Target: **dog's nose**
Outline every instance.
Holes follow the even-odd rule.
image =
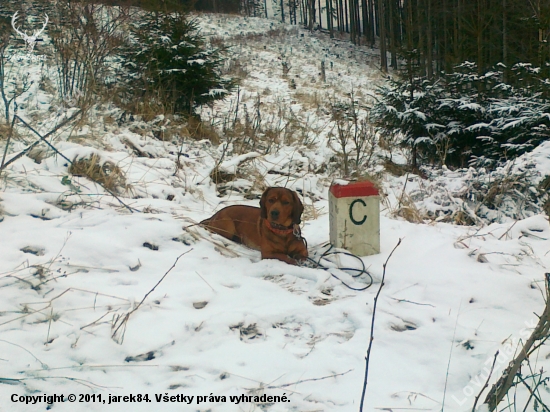
[[[272,218],[275,219],[277,219],[280,213],[278,210],[272,210],[270,213]]]

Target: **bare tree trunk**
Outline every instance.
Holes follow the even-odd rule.
[[[354,0],[349,0],[350,2],[349,6],[350,16],[350,41],[355,44],[356,44],[356,26],[355,22],[354,5]]]
[[[427,75],[429,79],[433,79],[433,41],[432,34],[433,36],[432,27],[432,10],[431,6],[432,0],[427,0],[427,23],[426,28],[427,32],[426,39],[426,49],[427,71]]]
[[[395,9],[394,11],[395,1],[393,0],[389,0],[388,4],[389,8],[389,22],[390,38],[391,60],[391,66],[393,69],[397,69],[397,54],[395,25]]]
[[[462,9],[461,4],[461,0],[456,0],[456,11],[454,21],[454,58],[453,65],[462,60],[461,59],[460,44],[461,37],[460,35],[462,27],[461,22],[461,15]]]
[[[374,0],[368,0],[369,2],[369,12],[370,32],[371,48],[374,48],[375,42],[375,34],[376,26],[374,10]]]
[[[506,0],[502,0],[502,63],[506,66],[503,71],[504,75],[503,81],[505,82],[507,81],[508,61],[508,42],[507,37],[508,33],[507,26],[507,17],[506,12],[507,2]]]
[[[346,20],[346,33],[349,33],[349,22],[348,1],[350,0],[344,0],[344,8],[345,6],[344,16]]]
[[[409,79],[411,85],[410,90],[410,96],[411,102],[414,97],[414,93],[413,80],[414,76],[412,63],[413,59],[413,23],[414,25],[413,16],[413,9],[412,0],[405,0],[407,3],[407,24],[406,28],[407,32],[407,47],[408,51],[407,62],[407,68]]]
[[[443,22],[444,37],[443,44],[442,59],[443,63],[442,67],[445,72],[449,72],[450,68],[448,64],[449,58],[449,39],[447,15],[448,11],[448,7],[447,0],[443,0],[443,18],[444,24]]]
[[[367,4],[367,0],[362,0],[361,6],[362,16],[362,22],[363,36],[365,36],[366,40],[370,40],[368,30],[369,26],[368,11]]]
[[[338,1],[338,5],[339,23],[339,32],[342,33],[343,33],[345,28],[344,25],[343,6],[343,0],[336,0]]]
[[[424,32],[423,25],[424,27],[422,15],[423,17],[422,8],[423,10],[422,4],[422,0],[418,0],[417,7],[417,18],[418,40],[418,49],[419,53],[418,54],[421,76],[424,76],[426,73],[424,42],[424,35],[423,37]]]
[[[385,0],[378,0],[378,15],[380,38],[380,43],[381,65],[381,69],[384,73],[388,71],[387,59],[386,48],[386,38],[385,15]]]
[[[311,31],[313,31],[315,15],[314,6],[314,1],[316,0],[307,0],[308,6],[308,21],[309,21],[308,25],[308,29]]]
[[[328,1],[327,14],[327,23],[329,28],[330,34],[330,38],[334,38],[333,15],[333,0],[326,0]]]
[[[478,74],[482,75],[483,71],[483,67],[484,63],[483,56],[483,11],[484,13],[483,4],[483,0],[477,0],[478,9],[477,12],[477,56]]]
[[[360,6],[360,0],[354,0],[354,4],[355,6],[354,10],[355,14],[356,30],[357,44],[361,44],[360,38],[361,36],[361,27]]]

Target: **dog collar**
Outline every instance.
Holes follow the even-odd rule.
[[[295,224],[289,227],[286,227],[282,225],[275,225],[285,229],[276,228],[268,221],[270,220],[265,219],[266,224],[267,228],[273,232],[274,233],[280,235],[282,235],[295,234],[293,235],[299,238],[301,234],[300,230],[299,225]]]

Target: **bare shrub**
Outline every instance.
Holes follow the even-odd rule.
[[[7,52],[8,42],[0,37],[0,95],[4,108],[4,118],[6,123],[10,123],[11,116],[10,115],[11,112],[15,113],[17,110],[17,98],[28,91],[30,88],[32,83],[29,79],[29,73],[24,71],[24,66],[12,62],[8,63]]]
[[[398,207],[394,210],[392,214],[403,218],[407,221],[413,223],[423,223],[423,217],[421,213],[411,198],[405,194],[401,198]]]
[[[378,136],[370,122],[368,112],[361,107],[352,92],[349,101],[343,101],[329,100],[329,109],[334,127],[332,135],[332,140],[336,143],[337,149],[342,161],[343,170],[344,176],[353,177],[358,177],[367,169],[371,166],[375,151],[378,144]]]
[[[189,116],[187,122],[187,130],[190,138],[197,140],[208,140],[214,144],[220,144],[220,137],[218,133],[214,127],[210,124],[206,123],[196,116]]]
[[[385,159],[384,162],[384,167],[386,171],[395,176],[398,177],[406,175],[407,173],[411,171],[409,166],[407,165],[399,164],[394,162],[390,159]]]
[[[230,76],[236,79],[244,79],[248,77],[248,71],[244,65],[237,59],[229,59],[225,64],[221,74]]]
[[[76,99],[79,104],[90,103],[91,97],[105,90],[105,86],[110,80],[114,81],[114,77],[107,64],[117,53],[124,40],[123,29],[129,19],[130,13],[129,8],[121,7],[112,7],[99,4],[92,4],[77,2],[58,2],[57,7],[57,16],[49,30],[55,52],[55,58],[58,74],[58,92],[62,100],[69,99]]]

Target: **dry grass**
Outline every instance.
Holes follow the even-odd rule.
[[[36,146],[30,150],[27,154],[27,156],[35,161],[35,163],[40,164],[44,159],[48,157],[48,148],[39,146]]]
[[[158,115],[170,113],[170,110],[166,106],[162,104],[162,100],[146,97],[144,98],[139,100],[128,104],[121,104],[122,107],[131,113],[135,115],[141,116],[145,122],[149,122],[156,118]]]
[[[407,194],[403,193],[400,202],[400,204],[393,213],[394,216],[398,216],[403,218],[411,223],[424,223],[424,218],[412,199]]]
[[[392,160],[388,159],[387,158],[384,162],[384,166],[385,170],[389,172],[391,174],[397,177],[399,177],[403,176],[409,172],[410,172],[410,167],[407,165],[402,165],[394,163]]]
[[[323,100],[318,92],[316,91],[313,93],[303,92],[299,91],[299,92],[294,93],[294,99],[305,107],[307,108],[319,110],[323,105]]]
[[[211,36],[209,40],[211,46],[215,48],[222,49],[226,47],[224,38],[220,36]]]
[[[309,204],[305,203],[306,199],[302,198],[302,199],[304,206],[304,211],[301,218],[302,221],[308,221],[315,220],[323,214],[322,211],[323,207],[318,207],[316,208],[313,204]]]
[[[550,189],[550,175],[548,176],[547,176],[540,182],[539,186],[539,190],[548,192]]]
[[[202,121],[198,118],[194,116],[190,116],[187,121],[187,132],[190,137],[196,140],[209,140],[211,143],[216,145],[220,143],[221,141],[219,134],[213,126]]]
[[[457,210],[447,219],[440,219],[440,221],[446,222],[450,222],[456,225],[469,226],[474,226],[478,224],[478,220],[474,219],[467,211],[463,210]]]
[[[223,183],[231,182],[232,181],[236,179],[236,175],[234,174],[228,173],[220,170],[218,166],[217,166],[210,172],[210,177],[213,183],[217,185]]]
[[[0,141],[3,140],[7,140],[8,137],[10,132],[10,124],[4,123],[0,123]],[[13,132],[12,138],[16,138],[17,137],[17,133],[15,129]]]
[[[93,154],[90,158],[75,159],[69,168],[69,171],[72,175],[85,177],[107,189],[113,192],[125,191],[127,188],[125,177],[121,169],[112,162],[110,161],[101,162],[101,158],[97,154]]]
[[[211,173],[211,178],[217,185],[218,194],[224,195],[232,191],[242,193],[243,197],[250,200],[259,199],[268,186],[263,173],[259,171],[254,162],[254,159],[250,158],[243,161],[239,164],[236,175],[219,171],[216,167]],[[246,180],[252,184],[248,187],[242,187],[231,182]]]
[[[539,191],[546,194],[545,195],[546,199],[543,204],[543,209],[547,216],[548,217],[550,217],[550,196],[548,195],[550,191],[550,176],[546,176],[541,182],[539,185]]]
[[[238,81],[244,79],[248,77],[248,71],[243,64],[239,60],[235,59],[230,59],[226,64],[222,71],[223,75],[229,76]]]
[[[298,29],[287,30],[280,28],[275,28],[277,29],[272,29],[266,32],[259,33],[255,33],[237,34],[226,40],[226,42],[235,43],[248,43],[253,41],[258,42],[265,40],[265,38],[269,38],[273,39],[286,37],[288,35],[297,33]]]
[[[42,90],[48,94],[55,95],[56,93],[56,88],[54,84],[50,78],[44,75],[43,75],[40,80],[39,87],[40,90]]]

